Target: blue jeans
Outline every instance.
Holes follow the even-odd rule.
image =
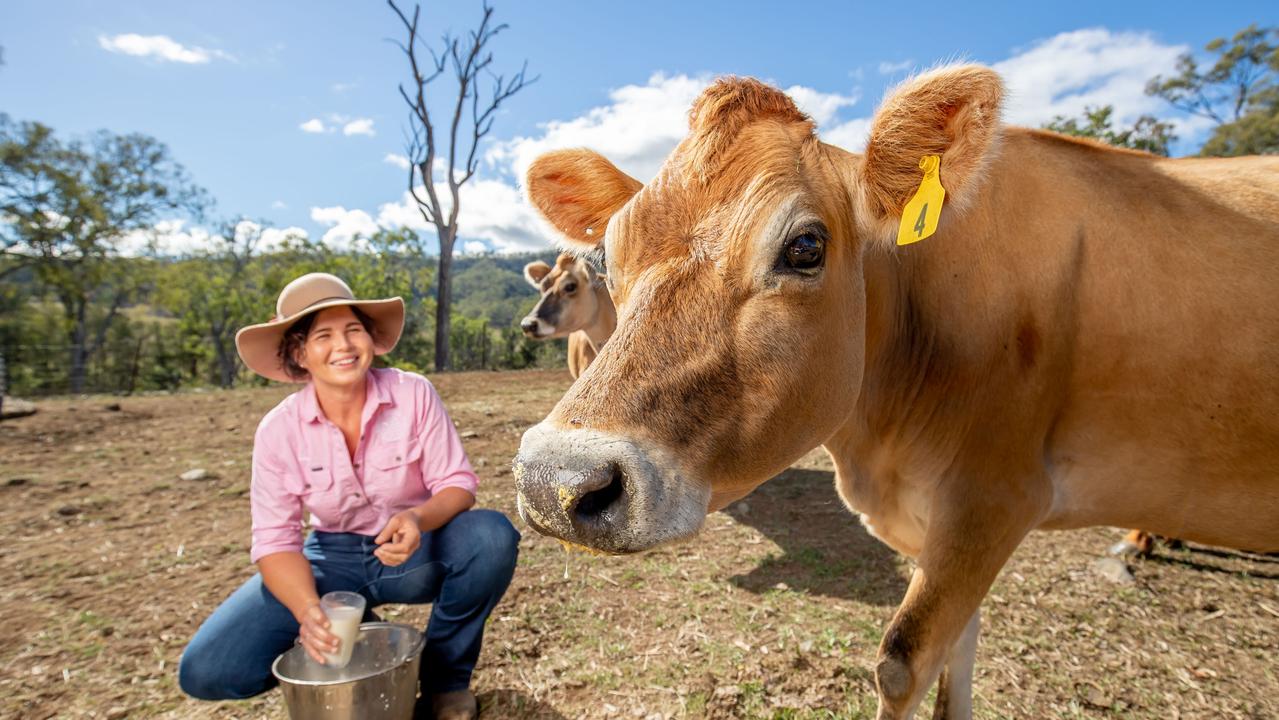
[[[364,595],[369,609],[385,603],[434,603],[426,632],[427,638],[419,671],[423,696],[467,688],[480,652],[485,621],[506,590],[514,572],[520,535],[504,514],[490,510],[472,510],[461,513],[440,529],[422,534],[420,547],[403,565],[388,567],[375,557],[373,537],[358,534],[313,532],[306,540],[302,554],[310,560],[318,594],[342,590]],[[179,685],[189,696],[210,700],[242,699],[260,694],[277,684],[270,667],[277,656],[292,647],[300,629],[291,612],[269,592],[259,573],[246,582],[206,619],[184,651],[179,666]]]

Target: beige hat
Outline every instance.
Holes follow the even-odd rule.
[[[280,344],[287,329],[295,322],[306,315],[330,307],[347,305],[358,307],[373,320],[374,355],[388,354],[397,344],[403,329],[405,314],[404,301],[399,297],[380,300],[357,300],[348,285],[338,277],[327,273],[309,273],[290,282],[278,296],[275,318],[269,322],[241,328],[236,335],[236,345],[240,358],[249,369],[269,379],[285,382],[299,382],[285,371],[279,356]]]

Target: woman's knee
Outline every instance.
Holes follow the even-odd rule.
[[[215,658],[195,647],[188,645],[179,662],[178,679],[181,690],[191,697],[202,700],[231,700],[252,697],[266,691],[274,685],[273,676],[268,672],[265,677],[248,675],[245,668],[229,668],[225,658]]]
[[[480,509],[467,512],[475,515],[474,519],[476,527],[474,531],[478,538],[477,545],[483,548],[484,554],[489,557],[498,565],[514,566],[518,553],[518,545],[521,535],[504,513],[487,509]]]

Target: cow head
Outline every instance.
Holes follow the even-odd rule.
[[[527,264],[524,269],[525,278],[541,293],[540,300],[520,323],[525,336],[534,339],[562,338],[588,325],[599,310],[599,302],[594,287],[602,281],[588,260],[580,259],[569,253],[562,253],[553,268],[545,262],[538,261]]]
[[[941,176],[952,210],[971,202],[997,131],[1001,82],[989,69],[961,65],[910,80],[887,99],[875,118],[866,155],[856,156],[818,141],[811,121],[781,92],[752,79],[720,79],[703,93],[690,112],[690,132],[651,182],[641,187],[600,156],[587,150],[554,151],[535,160],[526,178],[530,200],[571,246],[586,249],[605,244],[608,286],[618,309],[618,327],[609,343],[543,422],[526,432],[515,465],[520,513],[535,529],[570,542],[613,553],[634,552],[697,533],[706,514],[742,496],[824,441],[850,417],[859,397],[867,339],[867,295],[862,261],[869,248],[880,253],[890,244],[904,206],[919,185],[921,156],[942,155]]]

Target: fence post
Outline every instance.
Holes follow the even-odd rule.
[[[3,349],[0,349],[0,417],[3,417],[3,405],[5,396],[7,393],[7,367],[5,361],[5,355]]]

